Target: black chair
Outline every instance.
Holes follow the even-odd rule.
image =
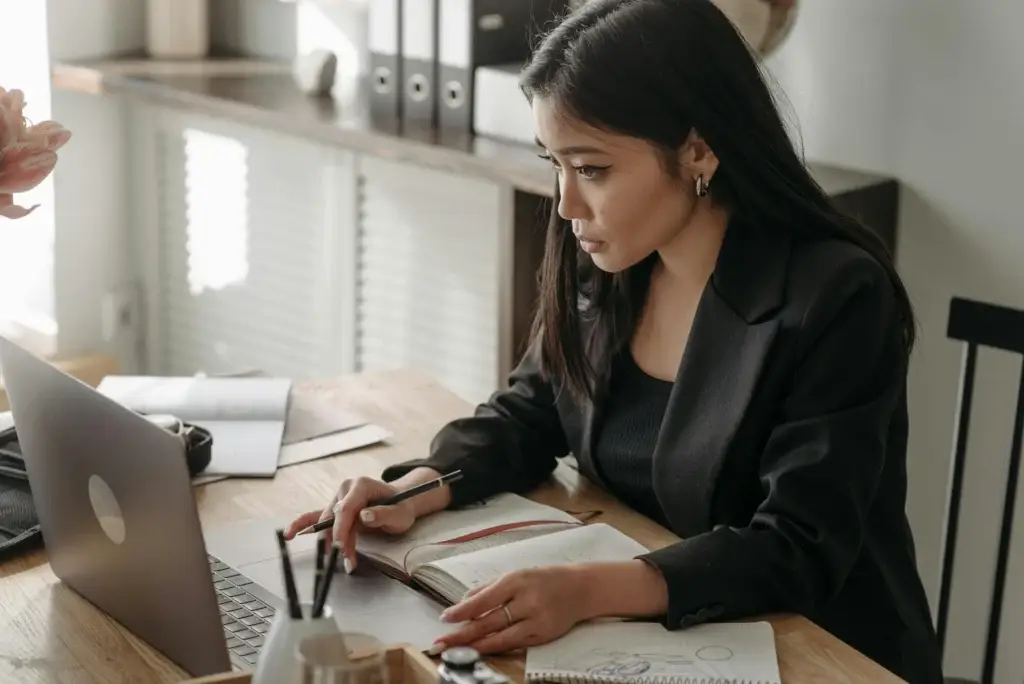
[[[953,298],[950,303],[947,336],[965,343],[961,374],[961,386],[947,512],[947,519],[936,624],[940,647],[944,649],[948,617],[948,605],[953,572],[967,442],[978,348],[982,346],[1004,350],[1024,356],[1024,311],[961,298]],[[1018,389],[1007,481],[1004,498],[996,565],[980,684],[993,684],[1008,557],[1010,546],[1024,425],[1024,367]]]

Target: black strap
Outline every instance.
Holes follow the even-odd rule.
[[[42,541],[42,535],[40,526],[38,524],[25,530],[20,534],[5,539],[6,535],[0,531],[0,561],[6,560],[43,546]]]
[[[186,423],[186,427],[191,428],[186,438],[186,459],[190,475],[194,477],[207,468],[212,458],[212,447],[213,439],[211,433],[206,429],[197,425]]]
[[[15,429],[13,427],[0,432],[0,561],[39,546],[43,540],[33,505],[29,483]]]

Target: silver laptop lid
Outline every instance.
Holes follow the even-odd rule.
[[[0,362],[51,569],[68,586],[196,677],[231,670],[190,479],[180,442],[164,430],[0,336]]]

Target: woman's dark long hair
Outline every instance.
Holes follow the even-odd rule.
[[[720,160],[709,193],[711,200],[765,230],[782,230],[846,240],[865,249],[887,269],[896,290],[907,357],[914,346],[915,328],[911,302],[881,238],[854,219],[840,212],[811,176],[790,139],[754,52],[727,18],[710,0],[591,0],[562,21],[542,39],[519,82],[528,99],[538,96],[550,97],[562,112],[599,129],[647,140],[665,153],[667,170],[677,173],[676,156],[692,130],[698,132]],[[645,295],[653,256],[617,275],[599,271],[588,258],[578,260],[579,248],[569,223],[558,215],[558,192],[556,186],[541,269],[538,308],[531,332],[545,375],[577,396],[589,396],[594,388],[593,351],[619,348],[629,340]],[[591,334],[583,340],[582,316],[592,317]]]

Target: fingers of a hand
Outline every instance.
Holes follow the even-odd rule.
[[[346,496],[352,485],[352,480],[347,479],[342,481],[334,497],[323,510],[318,522],[320,522],[334,518],[335,524],[326,536],[329,543],[340,540],[336,535],[337,527],[337,508],[341,500]]]
[[[341,482],[337,491],[332,499],[329,503],[323,510],[321,520],[326,520],[335,516],[335,510],[339,502],[344,499],[352,487],[354,481],[346,479]]]
[[[348,534],[348,538],[344,540],[343,547],[352,549],[351,554],[344,556],[341,560],[344,569],[346,573],[352,573],[357,565],[356,539],[358,534],[358,525],[353,525]]]
[[[341,559],[346,559],[350,561],[355,552],[354,548],[356,519],[357,510],[352,510],[353,505],[343,500],[334,505],[334,521],[332,532],[334,540],[341,544]]]
[[[355,545],[357,529],[357,523],[359,514],[373,497],[373,492],[378,491],[383,484],[368,478],[359,478],[354,480],[336,505],[334,511],[335,522],[333,528],[334,538],[342,544],[342,550],[343,558],[347,560],[346,569],[350,570],[355,567],[356,559],[356,550]]]
[[[390,533],[396,533],[404,531],[409,525],[408,515],[404,509],[399,506],[384,505],[365,508],[360,512],[360,521],[366,528],[378,529]]]
[[[516,592],[518,584],[516,574],[510,574],[483,588],[442,612],[441,618],[448,622],[459,622],[474,619],[512,600]]]
[[[333,508],[337,501],[337,499],[333,499],[326,507],[319,511],[312,511],[306,515],[313,519],[308,520],[308,524],[307,527],[328,519],[333,515]],[[301,529],[296,531],[301,531]]]
[[[290,540],[300,531],[316,523],[322,513],[318,510],[313,510],[304,513],[292,521],[285,532],[285,537]]]
[[[469,645],[481,654],[498,654],[525,647],[537,645],[557,635],[544,636],[532,619],[527,619],[515,623],[510,627],[483,637]]]
[[[510,626],[505,612],[499,607],[475,619],[468,622],[439,639],[447,647],[468,645],[477,641],[490,634],[504,630]]]
[[[333,514],[333,508],[337,503],[337,499],[331,501],[329,505],[320,511],[317,520],[314,522],[321,522],[330,518]]]

